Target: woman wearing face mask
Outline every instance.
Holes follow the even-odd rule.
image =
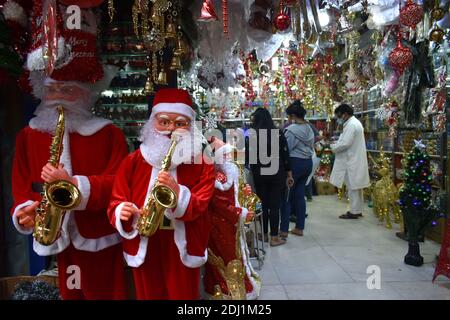
[[[287,242],[279,237],[280,209],[286,181],[286,177],[292,180],[292,174],[290,166],[288,149],[286,139],[282,132],[276,128],[270,115],[269,111],[263,108],[259,108],[251,115],[252,127],[249,138],[246,144],[246,163],[250,164],[257,195],[261,199],[263,211],[263,219],[264,241],[268,243],[268,225],[270,221],[271,246],[279,246]]]
[[[287,180],[288,191],[284,202],[280,230],[281,228],[280,236],[286,238],[288,234],[289,223],[289,217],[291,210],[295,212],[296,220],[296,224],[295,228],[289,231],[292,235],[303,236],[303,232],[305,224],[306,203],[305,200],[305,184],[312,170],[312,158],[314,154],[314,133],[311,127],[305,119],[306,111],[299,100],[296,100],[285,110],[291,123],[285,130],[285,134],[288,144],[293,175],[292,179]]]

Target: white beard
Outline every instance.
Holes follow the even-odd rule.
[[[90,136],[112,122],[102,118],[96,117],[88,110],[77,101],[75,102],[71,102],[54,100],[49,102],[44,101],[39,105],[34,113],[35,117],[30,120],[29,124],[32,129],[53,134],[55,131],[58,117],[58,113],[56,107],[60,105],[64,106],[65,130],[70,133],[76,132],[84,136]]]
[[[158,132],[154,127],[154,117],[152,116],[142,129],[140,139],[142,142],[140,146],[141,153],[146,161],[152,166],[159,169],[161,168],[161,164],[167,153],[171,143],[171,139],[164,133]],[[192,125],[191,130],[176,130],[173,132],[179,136],[175,150],[173,154],[170,169],[173,169],[182,163],[193,164],[195,160],[201,159],[201,156],[203,147],[202,145],[204,138],[199,129]]]

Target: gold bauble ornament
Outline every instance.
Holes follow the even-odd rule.
[[[444,18],[445,14],[445,10],[439,7],[435,7],[430,13],[431,19],[434,21],[438,21]]]
[[[443,41],[445,34],[444,30],[443,30],[436,25],[435,26],[430,32],[429,35],[430,42],[431,41],[439,43],[440,43]]]

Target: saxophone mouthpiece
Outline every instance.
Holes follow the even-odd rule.
[[[178,142],[180,139],[182,135],[182,133],[176,130],[172,132],[170,136],[171,140],[174,141]]]

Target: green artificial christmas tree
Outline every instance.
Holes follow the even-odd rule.
[[[415,146],[407,156],[404,169],[404,184],[400,191],[399,198],[399,203],[401,207],[407,231],[407,238],[409,245],[409,250],[403,261],[408,265],[419,266],[423,265],[423,258],[420,254],[420,248],[418,243],[419,237],[425,228],[432,220],[436,212],[435,208],[432,204],[432,190],[431,186],[432,180],[432,173],[430,167],[430,158],[426,151],[425,147],[421,141],[415,141]]]

